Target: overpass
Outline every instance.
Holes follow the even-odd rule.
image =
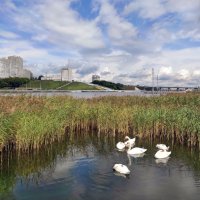
[[[139,86],[137,85],[136,87],[141,90],[150,91],[154,90],[155,91],[183,91],[192,90],[190,91],[196,90],[200,90],[200,88],[198,87],[191,87],[185,86],[187,87],[179,86],[160,86],[156,87],[146,86]]]

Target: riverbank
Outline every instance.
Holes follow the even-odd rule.
[[[18,96],[0,97],[0,142],[1,150],[8,150],[14,148],[19,150],[38,149],[53,142],[61,139],[68,132],[79,132],[80,134],[94,131],[98,134],[109,134],[114,136],[115,134],[134,135],[143,138],[167,138],[174,141],[191,146],[199,146],[200,130],[200,94],[174,94],[157,97],[129,96],[119,97],[113,96],[88,99],[77,99],[69,96],[49,97]]]

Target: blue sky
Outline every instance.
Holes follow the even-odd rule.
[[[196,86],[200,84],[200,0],[55,0],[0,0],[0,57],[5,57],[11,55],[16,55],[24,58],[26,68],[31,69],[35,76],[48,73],[58,73],[62,66],[67,65],[73,68],[73,75],[75,80],[90,81],[92,74],[96,74],[100,75],[102,79],[115,82],[119,82],[127,84],[140,84],[151,85],[151,71],[153,67],[155,71],[155,75],[159,77],[159,85],[189,85]]]

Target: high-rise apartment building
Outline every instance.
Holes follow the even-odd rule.
[[[61,81],[70,81],[71,83],[72,79],[72,69],[70,68],[62,68],[61,71]]]
[[[4,78],[9,77],[9,72],[7,68],[7,59],[5,58],[1,58],[0,61],[0,78]]]
[[[32,75],[31,71],[27,70],[28,69],[23,69],[23,59],[21,57],[17,56],[10,56],[6,58],[0,58],[0,78],[17,77],[23,77],[31,79]]]

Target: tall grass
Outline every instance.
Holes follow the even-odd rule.
[[[71,97],[27,97],[23,96],[17,97],[0,97],[0,150],[14,148],[24,151],[32,149],[37,149],[56,141],[64,137],[67,131],[82,133],[89,131],[95,131],[98,135],[102,133],[114,135],[117,134],[124,134],[135,135],[146,138],[148,137],[152,139],[157,138],[163,138],[163,137],[177,141],[182,144],[186,144],[190,146],[199,146],[200,130],[200,94],[184,94],[182,95],[172,95],[157,97],[103,97],[91,99],[75,99]]]

